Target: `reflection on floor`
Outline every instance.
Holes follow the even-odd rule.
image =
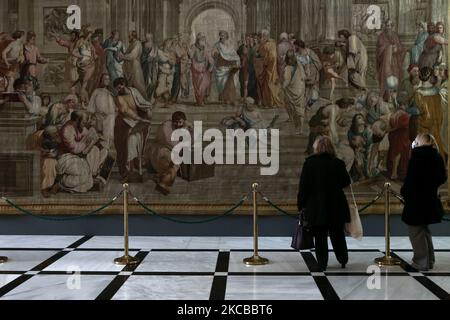
[[[242,259],[252,255],[252,238],[214,238],[134,237],[130,239],[131,254],[139,257],[140,263],[134,267],[121,267],[113,265],[113,259],[122,255],[122,239],[118,237],[61,236],[0,236],[0,256],[8,256],[10,261],[0,266],[0,299],[21,300],[96,300],[280,300],[288,299],[299,300],[434,300],[450,298],[450,239],[445,237],[435,238],[437,264],[434,270],[422,274],[409,265],[412,254],[408,238],[392,238],[393,254],[403,260],[402,266],[371,270],[374,258],[383,256],[384,238],[367,238],[360,242],[349,239],[350,261],[346,270],[341,269],[331,252],[329,268],[325,273],[319,272],[313,251],[297,252],[290,250],[290,238],[260,238],[261,255],[271,260],[269,265],[260,267],[248,267],[242,264]]]

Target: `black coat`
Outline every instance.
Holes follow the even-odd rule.
[[[308,158],[304,164],[300,180],[298,199],[298,210],[305,210],[305,220],[313,226],[335,226],[350,222],[350,212],[348,203],[343,189],[349,186],[351,181],[344,162],[330,155],[324,154],[322,155],[315,155]]]
[[[424,146],[413,149],[411,159],[409,163],[407,175],[403,186],[401,190],[401,194],[405,200],[405,204],[402,219],[406,224],[414,226],[425,225],[440,223],[444,214],[444,210],[438,194],[438,188],[447,181],[447,176],[444,161],[436,149],[429,146]]]

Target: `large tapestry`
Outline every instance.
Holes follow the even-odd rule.
[[[426,0],[393,1],[331,0],[252,0],[207,1],[191,0],[76,1],[82,15],[73,17],[67,7],[75,1],[34,0],[28,7],[1,4],[1,14],[10,20],[1,23],[0,46],[0,193],[17,203],[36,212],[68,214],[94,209],[108,202],[128,184],[133,195],[164,213],[209,214],[220,212],[238,202],[256,182],[271,201],[288,211],[295,213],[299,180],[304,159],[314,154],[314,143],[318,137],[327,136],[332,140],[338,157],[345,162],[358,202],[362,205],[371,201],[389,181],[398,192],[406,175],[412,142],[419,133],[431,133],[435,138],[441,154],[448,161],[448,26],[446,1]],[[80,19],[80,29],[72,28],[67,19]],[[1,213],[15,213],[5,204],[0,204]],[[122,210],[118,204],[106,212],[118,213]],[[383,208],[374,206],[367,212],[378,212]],[[441,190],[441,197],[447,199],[446,187]],[[272,214],[273,208],[262,206],[264,211]],[[244,206],[241,213],[250,211]]]

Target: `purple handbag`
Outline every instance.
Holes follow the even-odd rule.
[[[315,247],[312,229],[304,220],[304,214],[302,211],[299,215],[299,221],[296,226],[292,239],[291,247],[296,251],[305,250],[311,249]]]

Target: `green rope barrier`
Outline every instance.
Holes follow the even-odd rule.
[[[391,194],[396,198],[404,205],[405,205],[405,201],[401,195],[392,190],[390,190]]]
[[[286,211],[282,209],[271,201],[270,199],[265,196],[259,191],[258,193],[260,194],[264,201],[266,201],[268,204],[281,213],[289,217],[294,219],[298,219],[299,217],[298,215],[294,215],[289,213]]]
[[[244,203],[249,197],[249,195],[244,196],[238,203],[224,213],[222,215],[202,220],[194,221],[188,221],[177,219],[159,214],[158,213],[147,206],[131,193],[130,194],[133,198],[146,212],[146,213],[171,222],[185,224],[200,224],[212,222],[218,220],[227,216],[234,212],[237,208],[241,207]]]
[[[268,204],[281,213],[289,217],[296,219],[298,219],[298,217],[297,215],[293,215],[289,213],[282,209],[271,201],[270,199],[265,196],[260,192],[258,193],[262,196],[263,200],[267,202]],[[384,193],[384,190],[378,194],[372,201],[361,209],[358,209],[358,212],[361,213],[366,210],[375,203],[379,200]]]
[[[26,215],[37,219],[49,221],[71,221],[85,218],[90,217],[104,210],[109,207],[121,196],[124,191],[122,190],[114,197],[107,203],[99,208],[93,211],[80,215],[68,217],[57,217],[38,215],[31,212],[25,209],[14,203],[9,199],[5,197],[1,197],[5,202],[18,211]]]
[[[358,212],[361,213],[363,212],[373,205],[382,197],[385,192],[385,190],[381,191],[369,204],[365,205],[362,209],[358,209]]]

